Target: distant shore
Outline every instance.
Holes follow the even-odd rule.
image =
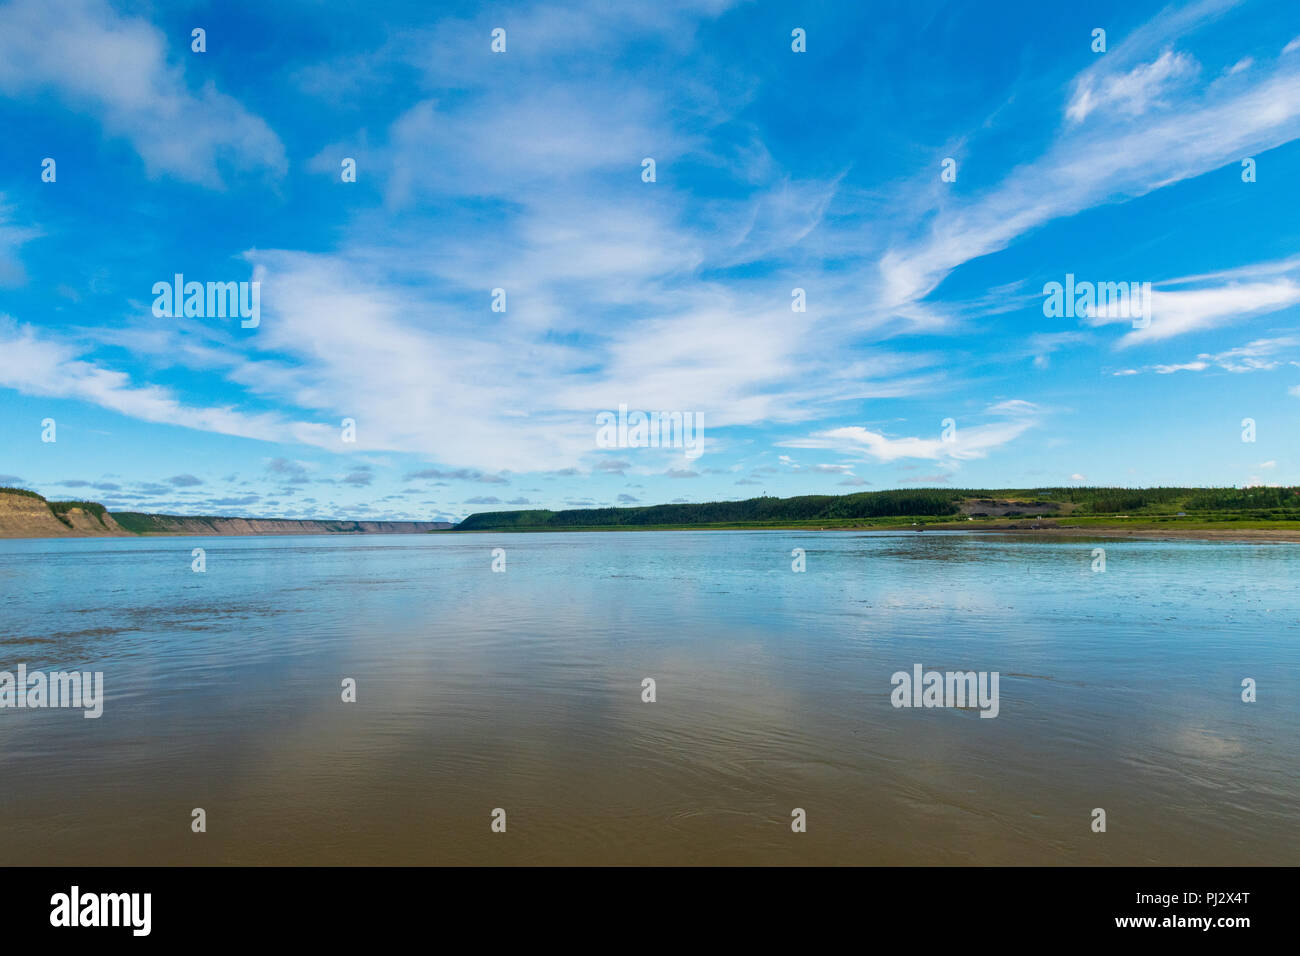
[[[953,524],[917,528],[895,525],[857,525],[832,527],[786,526],[744,526],[606,527],[466,531],[458,533],[487,535],[547,533],[774,531],[803,532],[885,532],[899,535],[929,532],[954,532],[979,536],[1077,537],[1082,538],[1126,538],[1146,540],[1187,540],[1300,543],[1300,529],[1268,528],[1179,528],[1093,525],[1089,526],[977,526]],[[354,529],[293,527],[299,523],[287,521],[268,529],[265,521],[258,521],[259,530],[220,531],[200,528],[133,533],[119,531],[107,534],[72,530],[59,534],[11,532],[0,528],[0,539],[31,539],[50,540],[68,538],[114,537],[118,538],[322,536],[457,533],[455,528],[411,528],[407,522],[329,522],[334,525],[365,524]]]
[[[926,531],[952,530],[1015,535],[1090,537],[1127,537],[1157,540],[1194,539],[1209,540],[1274,541],[1300,543],[1300,528],[1173,527],[1149,525],[1107,525],[1016,527],[986,527],[972,528],[954,524],[941,526],[927,526]]]
[[[850,524],[815,528],[805,524],[673,525],[669,527],[644,527],[546,528],[500,528],[462,531],[448,527],[447,535],[565,535],[572,533],[663,531],[804,531],[815,532],[876,531],[903,535],[907,533],[941,531],[966,533],[970,535],[1022,535],[1042,537],[1128,537],[1152,540],[1260,541],[1300,542],[1300,528],[1166,528],[1095,524],[1079,527],[1075,525],[1028,527],[1012,525],[928,524],[923,528],[913,528],[898,524]]]
[[[1122,537],[1153,540],[1206,540],[1269,541],[1300,544],[1300,528],[1214,527],[1173,527],[1134,525],[994,525],[955,522],[942,524],[930,523],[922,527],[894,524],[860,524],[817,526],[798,524],[748,525],[604,526],[585,527],[460,530],[453,528],[441,533],[490,535],[536,533],[584,533],[662,531],[738,531],[847,532],[860,531],[902,534],[932,532],[956,532],[983,535],[1020,535],[1044,537]]]
[[[810,496],[648,507],[477,513],[459,522],[262,518],[170,515],[109,511],[100,503],[82,501],[54,502],[26,489],[0,488],[0,538],[305,535],[310,534],[501,534],[537,532],[782,530],[803,532],[846,531],[907,533],[946,532],[1018,535],[1300,543],[1300,488],[1236,489],[1063,489],[995,492],[943,489],[873,492],[842,496]]]
[[[548,531],[645,530],[757,530],[903,532],[950,531],[977,533],[1300,542],[1300,487],[1251,487],[1245,488],[1144,488],[1068,487],[1010,489],[914,488],[852,493],[847,495],[808,495],[645,506],[481,512],[469,515],[448,533]]]
[[[361,522],[345,521],[327,522],[332,525],[363,525],[355,528],[317,528],[306,522],[299,523],[286,521],[272,527],[253,530],[216,530],[199,528],[135,533],[118,530],[103,532],[90,530],[74,529],[58,533],[19,531],[0,528],[0,540],[44,540],[102,538],[234,537],[317,536],[361,536],[417,534],[422,535],[435,531],[445,531],[445,528],[407,527],[404,525],[424,525],[433,523],[421,522]],[[269,521],[257,521],[256,525],[267,525]]]
[[[52,502],[33,492],[20,489],[0,489],[0,538],[19,539],[162,536],[251,536],[262,535],[427,533],[452,527],[446,522],[298,519],[180,516],[109,511],[96,502]]]

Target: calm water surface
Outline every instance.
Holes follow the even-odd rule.
[[[69,710],[0,710],[0,859],[9,864],[588,864],[1300,864],[1300,545],[1059,539],[924,533],[802,533],[782,531],[0,541],[0,668],[103,670],[107,700],[98,721]],[[973,710],[892,708],[890,675],[918,663],[929,669],[1000,671],[1000,716],[981,720]],[[1242,678],[1258,680],[1258,703],[1240,701]],[[807,573],[791,573],[791,548],[807,549]],[[208,833],[190,832],[192,808],[207,810]],[[207,549],[207,573],[191,572],[191,548]],[[507,573],[491,572],[492,548],[507,549]],[[340,701],[343,678],[357,680],[358,703]],[[1091,572],[1094,546],[1106,547],[1107,573]],[[657,680],[657,703],[641,702],[642,678]],[[807,833],[790,832],[794,807],[807,810]],[[1107,833],[1090,832],[1094,807],[1108,812]],[[490,814],[507,810],[507,833],[491,833]]]

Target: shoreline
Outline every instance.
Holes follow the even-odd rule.
[[[647,531],[777,531],[822,533],[827,532],[885,532],[901,534],[932,532],[955,532],[967,534],[1085,537],[1128,537],[1152,540],[1213,540],[1274,541],[1284,543],[1300,543],[1300,528],[1162,528],[1146,526],[1112,525],[1027,527],[1011,525],[1003,526],[991,525],[976,527],[964,523],[928,524],[923,530],[909,525],[858,525],[840,526],[764,525],[641,527],[633,526],[541,529],[490,529],[458,531],[452,528],[435,534],[502,534],[636,532]]]
[[[620,508],[477,512],[457,522],[425,520],[282,518],[111,512],[99,502],[51,501],[28,489],[0,487],[0,539],[38,539],[98,537],[223,537],[385,534],[495,534],[666,531],[723,531],[852,532],[879,534],[941,533],[1049,536],[1087,538],[1300,543],[1300,487],[1260,489],[1141,489],[955,490],[879,491],[840,496],[805,496]]]
[[[436,532],[403,530],[397,531],[312,531],[308,530],[286,531],[263,531],[231,532],[182,530],[178,531],[144,532],[137,533],[121,531],[105,533],[81,532],[75,531],[53,535],[14,533],[0,531],[0,540],[129,539],[243,537],[386,537],[412,535],[425,535]]]
[[[1012,524],[972,526],[964,523],[927,524],[922,528],[906,524],[823,526],[795,525],[605,526],[556,528],[458,530],[454,528],[431,530],[366,530],[328,531],[324,530],[226,531],[183,530],[133,533],[124,531],[99,533],[70,530],[55,535],[0,532],[0,540],[48,540],[101,538],[124,539],[242,537],[380,537],[437,534],[475,534],[479,535],[635,532],[696,532],[769,531],[823,533],[865,532],[892,533],[900,535],[933,532],[1005,536],[1124,538],[1148,540],[1187,540],[1300,543],[1300,528],[1169,528],[1146,525],[1044,525],[1036,527]]]
[[[1300,543],[1300,529],[1260,528],[1225,529],[1213,528],[1200,529],[1192,528],[1179,528],[1169,529],[1149,527],[1136,528],[1121,526],[1068,526],[1062,527],[1032,529],[1026,528],[990,529],[972,529],[982,533],[1013,535],[1024,534],[1046,536],[1087,537],[1129,537],[1147,540],[1207,540],[1272,541],[1286,543]],[[955,528],[935,528],[929,530],[963,530]]]

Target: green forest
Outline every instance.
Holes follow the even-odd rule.
[[[996,507],[992,516],[1005,519],[1031,516],[1042,519],[1136,518],[1206,520],[1300,521],[1300,488],[1148,488],[1064,487],[1037,489],[938,489],[893,490],[834,496],[762,497],[743,500],[638,507],[484,512],[469,515],[454,531],[509,531],[708,526],[769,526],[862,523],[943,523],[958,520],[984,520],[991,516],[981,503]]]

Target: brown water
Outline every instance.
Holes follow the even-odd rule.
[[[1300,545],[1056,540],[967,535],[762,532],[589,534],[25,541],[0,542],[0,670],[102,670],[108,699],[97,721],[74,710],[0,709],[0,853],[7,864],[1300,864]],[[927,669],[1000,672],[1000,712],[991,720],[970,709],[892,707],[890,675],[919,663]],[[191,548],[206,548],[207,572],[191,572]],[[1258,702],[1241,702],[1242,678],[1258,681]],[[793,547],[807,549],[807,572],[791,572]],[[357,680],[357,703],[341,701],[342,678]],[[207,810],[207,833],[191,832],[193,808]],[[807,833],[791,832],[792,809],[807,811]],[[1092,833],[1092,809],[1107,810],[1107,832]],[[493,547],[506,548],[506,573],[491,571]],[[1106,548],[1107,572],[1091,571],[1095,546]],[[656,679],[656,702],[641,701],[643,677]],[[493,809],[506,810],[506,833],[491,832]]]

